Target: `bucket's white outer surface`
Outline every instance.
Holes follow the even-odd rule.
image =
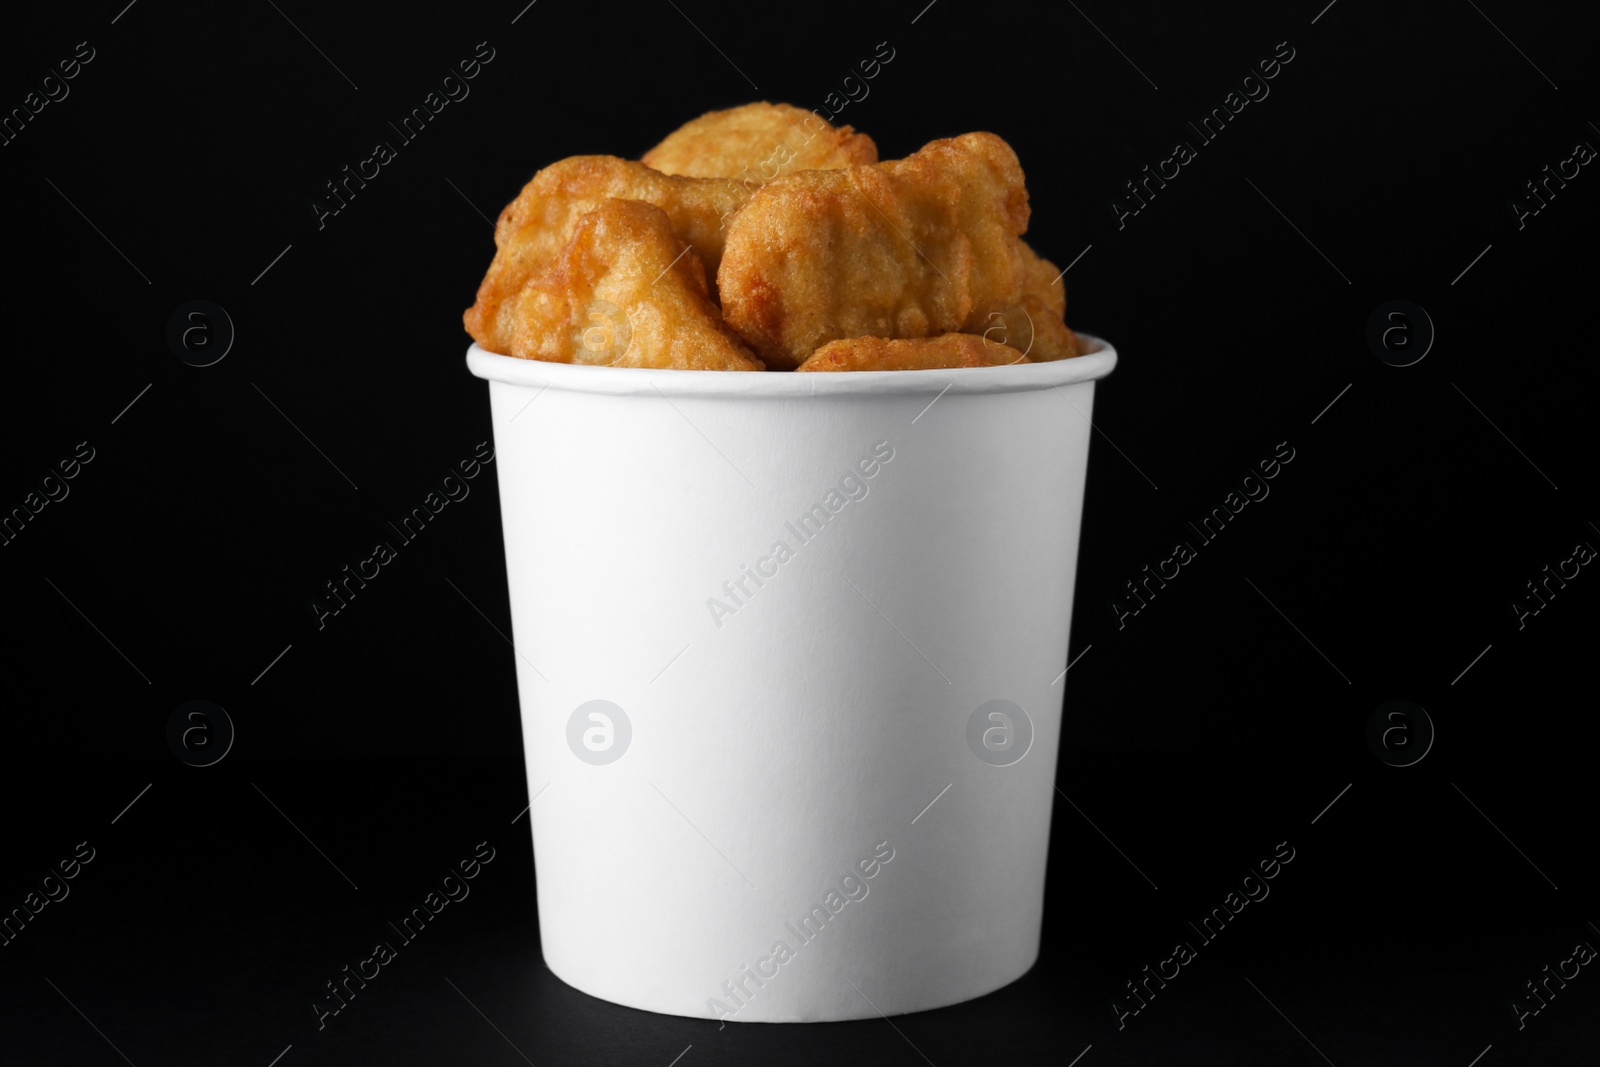
[[[1038,956],[1045,866],[1095,381],[1114,367],[1116,352],[1103,342],[1083,336],[1090,353],[1067,361],[962,370],[796,374],[615,369],[504,358],[472,346],[466,362],[489,382],[535,850],[540,928],[545,963],[565,982],[589,994],[633,1008],[738,1021],[823,1021],[941,1008],[995,990],[1023,975]],[[1022,708],[1025,722],[973,713],[992,700]],[[820,504],[827,522],[798,520]]]

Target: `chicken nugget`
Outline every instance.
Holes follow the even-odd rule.
[[[760,371],[764,366],[722,326],[717,309],[709,299],[704,266],[691,246],[676,236],[669,215],[659,207],[638,200],[608,199],[576,219],[570,239],[552,266],[531,276],[519,292],[505,302],[506,317],[513,325],[509,345],[500,351],[521,358],[618,366],[675,369]]]
[[[704,178],[730,178],[759,183],[796,170],[823,169],[878,162],[877,151],[872,139],[849,126],[835,127],[813,113],[790,105],[757,102],[730,109],[710,112],[683,125],[642,156],[643,163],[663,173]]]
[[[503,210],[494,229],[497,252],[477,292],[476,303],[462,316],[466,329],[481,346],[492,351],[507,352],[517,324],[509,303],[531,276],[551,266],[568,243],[577,219],[609,198],[624,198],[648,202],[668,213],[673,234],[690,245],[713,279],[724,247],[724,217],[740,209],[751,189],[741,182],[667,176],[640,163],[609,156],[578,156],[565,159],[539,171]]]
[[[877,337],[862,337],[836,340],[822,346],[796,368],[797,372],[918,370],[1009,365],[1031,362],[1029,358],[1013,347],[970,334],[948,333],[940,336],[908,339],[889,339]]]
[[[992,133],[973,133],[932,142],[905,160],[795,173],[759,187],[731,222],[717,278],[725,321],[773,369],[791,369],[831,339],[854,337],[914,338],[959,331],[982,333],[989,312],[1020,306],[1028,274],[1020,234],[1025,232],[1030,211],[1021,168],[1009,144]]]
[[[1024,242],[1022,246],[1026,273],[1022,294],[1019,303],[985,313],[986,327],[981,331],[986,339],[1011,345],[1024,351],[1032,362],[1047,362],[1079,355],[1075,333],[1064,324],[1065,286],[1058,279],[1060,273],[1052,262],[1040,257]]]

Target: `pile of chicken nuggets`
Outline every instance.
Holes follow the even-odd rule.
[[[463,323],[483,349],[519,358],[646,368],[740,371],[869,371],[955,368],[1052,361],[1078,355],[1078,339],[1064,323],[1065,295],[1058,269],[1021,240],[1029,219],[1028,198],[1018,157],[1003,139],[985,131],[934,141],[904,159],[880,162],[871,138],[790,105],[757,103],[697,117],[635,161],[609,156],[572,156],[538,172],[498,217],[495,256]]]

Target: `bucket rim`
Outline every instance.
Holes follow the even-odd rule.
[[[473,343],[466,352],[467,368],[478,378],[518,386],[607,395],[659,395],[668,397],[779,398],[849,395],[919,395],[931,393],[979,394],[1029,392],[1097,380],[1109,374],[1117,364],[1117,349],[1103,339],[1081,332],[1077,334],[1085,353],[1068,359],[1022,365],[915,370],[808,373],[657,369],[561,363],[515,358],[490,352]]]

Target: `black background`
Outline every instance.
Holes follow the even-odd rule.
[[[1599,146],[1591,40],[1573,12],[1503,3],[1037,6],[968,2],[780,5],[508,3],[323,10],[302,3],[7,5],[0,103],[7,111],[85,39],[96,57],[0,154],[8,268],[1,508],[19,507],[38,478],[86,439],[96,458],[0,554],[7,627],[1,904],[8,911],[79,840],[97,857],[0,955],[0,1060],[9,1063],[206,1063],[466,1063],[972,1063],[1011,1059],[1122,1063],[1586,1063],[1600,1047],[1600,974],[1588,967],[1520,1031],[1510,1000],[1581,939],[1600,945],[1594,876],[1592,567],[1519,625],[1510,603],[1527,581],[1600,538],[1593,480],[1595,174],[1588,165],[1521,228],[1507,202],[1581,140]],[[693,114],[758,98],[817,108],[882,40],[896,56],[842,114],[893,159],[934,138],[985,128],[1010,140],[1029,175],[1035,248],[1070,269],[1068,322],[1117,344],[1122,363],[1098,391],[1066,706],[1042,956],[1030,975],[989,997],[940,1012],[811,1027],[727,1026],[622,1009],[568,989],[540,962],[512,650],[493,469],[320,632],[307,602],[490,432],[485,386],[464,369],[460,318],[492,253],[490,219],[536,168],[577,152],[635,156]],[[320,1033],[305,1001],[398,910],[481,839],[497,850],[471,897]],[[1272,889],[1122,1030],[1106,1003],[1281,840],[1297,850]],[[1296,459],[1181,576],[1120,628],[1109,600],[1283,440]],[[495,51],[465,100],[453,104],[320,230],[307,203],[483,40]],[[1198,158],[1120,229],[1108,201],[1283,40],[1295,58]],[[238,333],[227,359],[203,369],[181,363],[164,339],[172,310],[197,297],[225,307]],[[185,767],[166,746],[167,716],[196,697],[226,707],[239,733],[225,761]],[[1365,741],[1372,709],[1396,697],[1425,707],[1438,735],[1421,763],[1387,767]],[[1368,314],[1394,298],[1424,306],[1438,336],[1420,364],[1390,367],[1366,343]]]

